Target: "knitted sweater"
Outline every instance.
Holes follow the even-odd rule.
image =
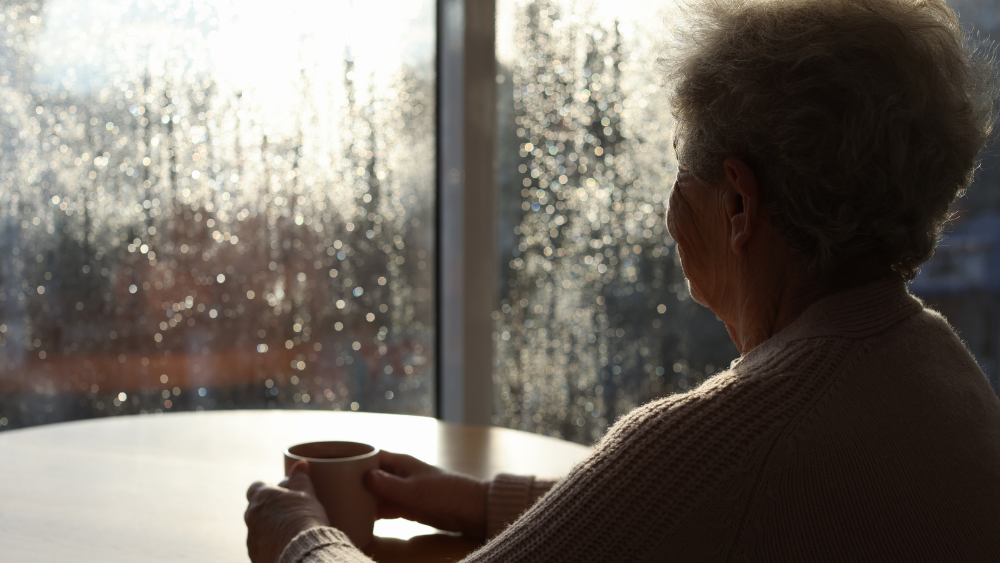
[[[614,425],[587,459],[534,503],[535,497],[548,487],[529,478],[498,476],[490,490],[488,522],[494,531],[505,521],[514,521],[465,562],[710,561],[1000,561],[1000,404],[976,363],[946,321],[908,294],[902,280],[884,280],[821,299],[785,329],[735,361],[731,367],[691,391],[654,401],[633,411]],[[297,536],[282,553],[281,563],[329,563],[370,561],[334,528],[313,528]]]

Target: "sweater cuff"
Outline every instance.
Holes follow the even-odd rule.
[[[532,506],[543,496],[559,482],[556,480],[542,480],[535,478],[529,492],[529,498],[528,507]]]
[[[304,531],[295,536],[284,549],[278,559],[278,563],[300,563],[311,553],[324,547],[338,545],[351,549],[355,549],[347,535],[335,528],[324,526],[317,526]]]
[[[519,476],[507,474],[498,474],[489,485],[487,501],[487,538],[493,537],[504,529],[529,507],[532,500],[532,492],[534,480],[534,476]]]

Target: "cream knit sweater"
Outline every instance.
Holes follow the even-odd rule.
[[[1000,404],[972,357],[940,314],[923,308],[899,280],[884,280],[819,300],[791,325],[739,359],[730,368],[691,391],[648,403],[618,421],[589,457],[535,502],[550,485],[530,478],[500,475],[491,486],[488,519],[491,531],[501,531],[465,562],[753,561],[1000,561]],[[282,553],[281,563],[330,563],[370,561],[334,528],[313,528],[297,536]]]

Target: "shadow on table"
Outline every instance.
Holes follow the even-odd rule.
[[[405,562],[410,563],[441,563],[459,561],[479,547],[481,543],[468,537],[440,533],[415,536],[409,539],[402,539],[376,536],[364,550],[367,555],[379,563]]]

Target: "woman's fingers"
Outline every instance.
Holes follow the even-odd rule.
[[[268,484],[262,481],[256,481],[248,488],[247,493],[247,499],[250,500],[261,490],[269,486]]]
[[[379,469],[370,471],[367,476],[366,483],[370,491],[376,495],[392,503],[406,507],[411,506],[416,502],[416,484],[408,480]]]
[[[387,519],[401,517],[442,529],[461,532],[474,537],[483,537],[485,530],[485,483],[470,477],[448,473],[413,458],[408,458],[422,467],[410,477],[401,477],[383,469],[369,471],[366,476],[366,486],[378,499],[378,517]]]
[[[255,563],[274,563],[283,549],[298,533],[317,526],[328,526],[329,522],[324,509],[316,499],[309,476],[309,469],[307,463],[299,463],[292,467],[282,486],[274,486],[260,481],[251,485],[247,492],[248,504],[244,517],[247,527],[247,547],[251,560]]]
[[[379,454],[379,463],[380,469],[399,476],[406,477],[417,471],[426,464],[408,455],[389,452],[382,450]]]
[[[405,510],[398,505],[389,501],[380,498],[377,505],[376,518],[379,519],[390,519],[403,518],[412,520],[413,512]]]

